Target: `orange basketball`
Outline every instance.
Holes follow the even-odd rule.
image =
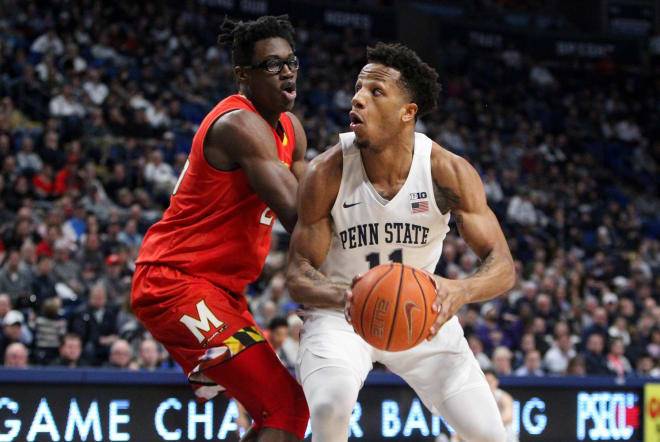
[[[398,263],[388,263],[374,267],[359,280],[352,289],[353,301],[350,313],[354,330],[370,344],[379,349],[390,351],[401,351],[414,347],[428,336],[430,328],[438,315],[431,310],[436,296],[435,287],[427,274],[412,267]]]

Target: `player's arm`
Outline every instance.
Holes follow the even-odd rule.
[[[481,259],[481,264],[475,274],[463,280],[451,280],[435,276],[438,287],[438,298],[435,305],[439,313],[438,318],[431,329],[431,336],[435,335],[442,324],[451,318],[462,305],[491,299],[510,289],[515,281],[515,273],[513,261],[509,248],[497,218],[488,206],[482,181],[474,168],[465,160],[437,146],[432,157],[432,170],[435,198],[441,211],[451,210],[460,235],[470,248]]]
[[[224,115],[217,120],[207,134],[204,144],[204,153],[210,165],[223,170],[228,170],[216,165],[229,163],[233,167],[242,168],[251,187],[277,216],[287,231],[291,232],[296,221],[296,196],[298,184],[296,177],[278,157],[276,143],[268,126],[261,117],[252,112],[238,110]]]
[[[287,112],[287,114],[290,118],[294,128],[296,144],[294,149],[292,158],[291,171],[300,183],[300,181],[305,171],[306,165],[305,158],[307,146],[307,138],[303,126],[297,117],[292,112]]]
[[[325,259],[330,246],[332,233],[331,222],[331,210],[337,195],[341,178],[341,150],[336,147],[310,161],[300,185],[298,200],[298,221],[291,236],[287,270],[287,286],[293,300],[306,306],[322,308],[344,308],[344,293],[347,285],[336,284],[327,279],[318,269]]]

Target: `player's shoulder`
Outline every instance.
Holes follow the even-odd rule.
[[[329,189],[338,185],[341,180],[341,176],[343,163],[342,148],[340,142],[334,146],[328,149],[311,160],[308,165],[305,174],[304,181],[307,186],[311,186],[318,189],[322,189],[325,187]]]
[[[262,117],[256,113],[245,109],[237,109],[226,113],[217,118],[210,128],[213,137],[218,137],[225,140],[231,140],[236,137],[243,138],[270,138],[271,133],[268,129],[268,125]]]
[[[204,138],[204,154],[208,162],[214,167],[221,170],[235,169],[238,165],[240,158],[247,158],[255,155],[260,156],[274,150],[275,140],[266,122],[257,113],[244,109],[236,109],[219,116],[212,124]]]
[[[431,152],[431,167],[434,180],[445,182],[455,182],[459,183],[463,181],[480,178],[475,168],[464,158],[451,152],[433,141]]]
[[[315,179],[326,179],[341,178],[341,172],[344,160],[342,153],[341,143],[337,143],[329,149],[313,158],[309,163],[306,174]]]
[[[290,120],[294,130],[294,134],[296,138],[296,143],[299,144],[301,140],[304,140],[305,147],[307,142],[306,136],[303,125],[299,119],[294,113],[288,111],[284,113]]]
[[[267,123],[259,114],[247,109],[235,109],[223,114],[215,121],[213,126],[221,130],[230,131],[241,131],[250,132],[256,129],[267,129]]]
[[[293,125],[297,130],[298,127],[302,128],[302,124],[299,119],[293,112],[287,111],[285,113],[291,121]]]

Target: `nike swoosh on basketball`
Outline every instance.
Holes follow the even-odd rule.
[[[350,204],[346,202],[343,203],[343,208],[349,208],[359,204],[361,204],[361,202],[354,203]]]
[[[404,304],[404,308],[408,327],[408,343],[412,342],[412,328],[413,324],[412,320],[413,310],[416,309],[421,311],[421,308],[417,304],[412,301],[408,301]]]

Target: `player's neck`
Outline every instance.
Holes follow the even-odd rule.
[[[248,92],[241,87],[240,94],[246,97],[252,104],[259,114],[273,129],[277,130],[280,116],[280,112],[270,110],[265,108],[258,103],[254,100],[252,98]]]
[[[280,112],[272,113],[274,112],[269,112],[263,109],[260,109],[255,103],[255,108],[261,116],[273,129],[277,130],[280,116]]]
[[[363,164],[368,177],[372,184],[381,184],[391,186],[395,186],[399,183],[405,182],[410,170],[412,164],[414,149],[414,132],[410,133],[406,131],[402,131],[401,135],[377,146],[371,146],[361,150]]]

